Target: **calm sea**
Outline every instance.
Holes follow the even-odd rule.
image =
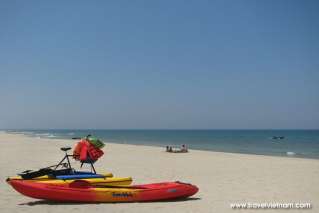
[[[257,154],[279,156],[299,157],[312,158],[319,158],[319,130],[93,130],[8,130],[8,132],[13,132],[35,137],[58,139],[64,138],[81,137],[91,134],[102,139],[105,142],[159,146],[163,147],[167,145],[179,146],[182,144],[187,144],[189,148],[194,149],[238,153]],[[273,139],[274,136],[283,136],[285,139]]]

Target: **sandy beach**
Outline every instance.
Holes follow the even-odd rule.
[[[62,204],[40,201],[22,196],[5,183],[6,178],[26,169],[35,169],[54,164],[63,157],[63,153],[58,149],[63,146],[73,146],[76,141],[53,139],[33,138],[22,135],[8,134],[2,131],[0,134],[1,152],[0,156],[1,176],[2,183],[0,200],[1,212],[5,213],[10,212],[30,212],[34,213],[41,212],[151,212],[234,212],[239,211],[258,212],[262,211],[277,212],[278,210],[269,209],[265,210],[235,210],[230,207],[230,203],[254,202],[258,203],[273,202],[308,202],[312,204],[312,209],[304,210],[290,210],[294,212],[319,212],[319,160],[238,154],[191,150],[186,154],[178,154],[166,153],[164,148],[157,147],[107,143],[104,157],[96,163],[97,172],[112,172],[115,176],[122,177],[131,176],[136,184],[164,181],[173,181],[177,180],[192,183],[198,186],[200,191],[190,199],[184,201],[168,202],[144,203],[102,204]]]

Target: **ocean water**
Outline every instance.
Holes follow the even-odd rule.
[[[149,145],[165,147],[167,145],[179,146],[185,143],[190,149],[207,150],[225,152],[280,156],[294,157],[313,158],[319,159],[319,130],[91,130],[48,130],[6,130],[9,132],[17,133],[35,137],[58,139],[70,139],[73,137],[83,137],[90,133],[106,142],[128,144]],[[284,139],[273,139],[273,136],[284,136]]]

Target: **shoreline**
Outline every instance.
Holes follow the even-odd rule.
[[[270,155],[264,154],[253,153],[235,152],[228,152],[220,151],[205,149],[195,149],[191,148],[193,149],[187,149],[190,151],[202,151],[206,152],[219,153],[241,155],[248,155],[259,156],[268,157],[287,158],[307,159],[314,160],[319,160],[319,155],[316,159],[316,157],[311,157],[296,155],[297,154],[291,155],[287,155],[289,154],[283,155],[274,155],[268,154]],[[12,132],[5,130],[0,130],[0,133],[16,135],[26,137],[39,139],[56,140],[66,140],[71,142],[71,141],[75,143],[77,140],[67,138],[49,137],[45,137],[28,135],[23,133],[16,132]],[[165,147],[160,145],[161,144],[137,144],[129,143],[113,142],[103,141],[107,144],[112,144],[127,145],[140,146],[151,147],[155,147],[165,149]]]

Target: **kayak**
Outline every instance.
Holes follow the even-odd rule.
[[[100,178],[113,177],[113,175],[112,173],[96,174],[89,172],[78,172],[78,171],[73,174],[56,176],[49,175],[45,175],[37,177],[30,179],[26,179],[28,180],[39,181],[46,180],[63,179],[75,179],[92,178]],[[12,179],[24,179],[21,175],[17,176],[9,177],[10,181]]]
[[[116,186],[121,185],[119,186],[126,185],[130,185],[132,182],[132,178],[130,177],[110,177],[108,178],[98,178],[80,179],[81,180],[86,181],[94,185],[99,186]],[[21,181],[26,182],[41,183],[49,185],[67,185],[76,180],[77,179],[69,179],[65,180],[61,179],[57,179],[37,180],[30,180],[16,179],[12,179],[8,178],[7,181],[9,183],[12,181]]]
[[[55,201],[66,202],[83,202],[87,203],[94,202],[144,202],[179,199],[190,197],[198,192],[198,188],[195,186],[190,184],[179,182],[168,182],[148,184],[141,185],[105,187],[101,186],[95,186],[83,180],[76,180],[67,185],[51,184],[47,184],[40,182],[33,182],[22,180],[12,180],[8,182],[15,190],[24,195],[32,198]]]
[[[125,185],[129,185],[133,182],[131,177],[113,177],[112,173],[108,173],[108,174],[99,175],[93,174],[83,174],[67,175],[52,177],[48,176],[36,177],[38,178],[23,180],[20,176],[12,177],[8,178],[6,181],[10,183],[11,181],[18,180],[26,182],[34,182],[46,184],[67,185],[75,180],[81,180],[86,181],[94,185],[109,186]]]
[[[86,181],[91,184],[95,186],[117,186],[130,185],[132,182],[133,181],[131,177],[113,177],[109,178],[98,178],[82,179],[80,180]],[[40,183],[49,184],[54,184],[67,185],[76,180],[73,179],[69,179],[67,180],[53,180],[43,181]]]

